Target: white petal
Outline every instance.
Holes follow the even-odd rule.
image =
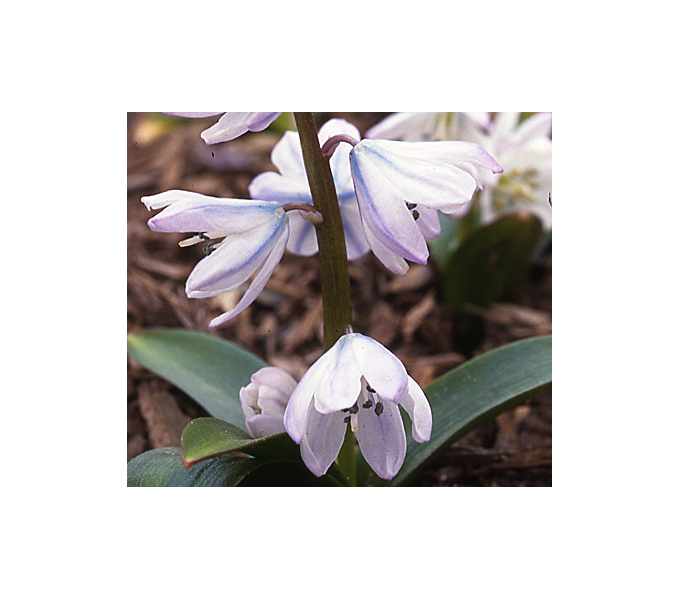
[[[285,177],[278,173],[270,171],[260,174],[254,178],[249,186],[249,193],[252,198],[262,200],[274,201],[280,204],[296,201],[311,203],[311,194],[308,183],[306,179]]]
[[[288,178],[299,179],[302,181],[307,182],[299,136],[298,132],[286,131],[281,138],[272,151],[271,156],[271,160],[274,165],[282,175]]]
[[[352,199],[340,200],[340,208],[344,231],[348,259],[351,261],[359,258],[370,251],[370,246],[364,232],[357,201],[352,189]]]
[[[319,413],[310,405],[307,421],[307,429],[301,441],[301,456],[307,467],[318,477],[324,475],[337,457],[342,446],[347,426],[344,422],[344,413],[339,412],[328,414]]]
[[[261,414],[258,414],[246,419],[246,428],[253,438],[259,438],[285,432],[282,416],[278,416]]]
[[[164,114],[188,118],[202,118],[224,114],[224,110],[220,112],[164,112]]]
[[[275,218],[280,208],[276,203],[267,201],[217,198],[179,190],[171,190],[141,199],[149,209],[165,208],[162,212],[157,214],[147,222],[152,231],[167,232],[195,232],[220,231],[227,234],[247,231]]]
[[[437,211],[421,205],[417,207],[420,216],[417,222],[419,227],[425,238],[429,239],[434,238],[439,236],[441,232],[441,227]]]
[[[380,343],[367,336],[355,333],[345,335],[356,359],[360,372],[381,397],[397,404],[408,388],[408,376],[404,366],[398,358]]]
[[[235,112],[230,112],[223,115],[217,123],[202,133],[201,136],[207,144],[212,144],[229,141],[238,137],[248,131],[260,131],[266,128],[280,113],[259,113],[247,112],[243,113]]]
[[[391,183],[382,169],[378,168],[369,155],[357,145],[350,154],[350,164],[364,228],[370,229],[374,236],[392,251],[405,258],[425,265],[429,254],[426,242],[405,203],[411,200]]]
[[[392,479],[398,472],[404,461],[406,453],[406,437],[402,418],[397,405],[387,402],[384,406],[382,414],[378,415],[371,409],[360,409],[358,417],[358,430],[356,434],[360,449],[366,461],[376,474],[382,478],[388,480]]]
[[[365,137],[375,139],[386,139],[397,140],[422,138],[422,136],[433,130],[436,119],[438,113],[416,112],[403,112],[401,113],[395,113],[387,117],[382,121],[368,130]]]
[[[284,417],[284,424],[289,435],[299,445],[306,430],[307,419],[309,408],[313,401],[314,395],[320,378],[323,377],[332,359],[332,347],[328,352],[324,353],[307,371],[297,385],[289,400]]]
[[[324,376],[319,381],[315,395],[315,406],[318,411],[325,414],[338,411],[351,407],[357,400],[361,392],[361,372],[352,348],[351,337],[358,334],[348,334],[341,337],[330,350],[334,350],[330,364]]]
[[[405,260],[384,245],[376,238],[368,227],[364,227],[364,232],[367,240],[373,253],[384,266],[392,272],[398,275],[403,275],[407,272],[409,267]]]
[[[552,113],[536,113],[528,118],[517,127],[512,137],[512,143],[515,145],[521,145],[535,137],[548,138],[552,128]]]
[[[297,384],[294,378],[284,370],[278,367],[267,366],[260,369],[251,376],[251,381],[263,385],[279,390],[287,396],[291,395]]]
[[[349,164],[349,156],[351,149],[350,145],[343,142],[335,150],[329,162],[339,196],[343,194],[347,189],[353,189]],[[322,125],[319,131],[319,142],[321,146],[330,138],[336,135],[345,134],[350,136],[357,140],[361,138],[360,132],[355,126],[343,119],[331,119]]]
[[[290,211],[288,214],[290,229],[290,236],[287,248],[291,253],[302,256],[310,256],[318,253],[318,245],[315,227],[308,221],[302,218],[298,211]]]
[[[226,238],[211,254],[200,261],[193,270],[186,282],[186,293],[189,298],[201,298],[210,297],[225,291],[229,291],[239,286],[249,278],[263,263],[270,253],[275,244],[279,241],[286,228],[286,223],[284,219],[273,219],[256,228],[242,233],[234,234]]]
[[[244,310],[254,301],[265,286],[283,256],[288,239],[289,229],[286,222],[284,230],[260,269],[252,280],[250,285],[241,299],[233,309],[212,320],[209,324],[210,327],[215,327],[238,315]]]
[[[408,391],[400,401],[400,405],[404,407],[412,422],[412,436],[415,441],[421,443],[429,441],[431,435],[432,425],[432,414],[430,406],[426,396],[418,384],[409,376],[408,379]]]

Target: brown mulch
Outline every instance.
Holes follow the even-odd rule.
[[[299,378],[320,355],[322,339],[319,266],[317,259],[285,255],[262,294],[248,310],[218,329],[208,329],[207,323],[232,305],[239,292],[205,300],[189,300],[183,291],[186,278],[203,255],[200,245],[180,249],[181,234],[153,234],[145,224],[150,214],[140,201],[141,196],[176,188],[217,196],[248,198],[247,187],[255,174],[274,169],[268,157],[279,136],[270,132],[250,134],[226,144],[205,146],[198,135],[207,126],[204,121],[158,122],[146,113],[128,113],[128,332],[160,327],[180,327],[209,333],[232,341]],[[393,276],[370,254],[350,264],[354,328],[385,344],[403,361],[410,375],[422,386],[469,358],[457,348],[454,315],[438,296],[436,264],[412,266],[405,277]],[[505,413],[462,438],[427,468],[414,483],[419,486],[551,486],[552,412],[551,393],[547,391]],[[179,444],[179,435],[188,421],[206,413],[182,392],[128,359],[128,460],[148,449]],[[529,278],[502,303],[478,313],[486,322],[486,335],[476,354],[523,338],[551,333],[552,288],[550,247],[533,266]],[[355,123],[362,132],[383,117],[380,113],[334,113]]]

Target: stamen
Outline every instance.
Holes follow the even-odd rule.
[[[346,416],[343,420],[343,421],[345,424],[349,424],[350,422],[350,416]]]
[[[376,390],[371,387],[370,384],[367,383],[366,386],[367,391],[371,392],[372,393],[376,393]]]
[[[357,414],[352,414],[350,417],[350,423],[351,431],[355,434],[357,430],[358,432],[358,418]]]
[[[417,210],[413,210],[412,214],[414,219],[414,221],[417,221],[419,219],[420,215],[418,211]]]
[[[370,398],[369,400],[362,404],[362,408],[367,409],[371,407],[373,404],[373,402]]]
[[[417,203],[413,203],[406,201],[405,202],[406,206],[408,210],[412,210],[417,207]]]
[[[383,403],[379,401],[376,404],[375,411],[376,415],[380,416],[382,413],[384,409]]]
[[[359,409],[358,405],[355,401],[355,404],[351,407],[348,409],[350,414],[353,415],[357,413],[358,413]]]

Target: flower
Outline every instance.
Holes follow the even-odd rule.
[[[479,202],[482,222],[487,223],[495,220],[498,216],[521,210],[527,210],[535,214],[542,222],[544,229],[550,230],[552,226],[552,208],[549,202],[549,195],[552,185],[552,143],[550,137],[552,126],[552,113],[536,113],[520,123],[520,113],[516,112],[497,113],[487,134],[477,133],[475,140],[495,155],[504,164],[505,172],[500,178],[488,177],[485,172],[482,176],[484,188],[479,195]]]
[[[468,140],[471,131],[484,131],[489,126],[490,116],[488,112],[442,112],[438,113],[418,112],[403,112],[390,115],[367,131],[365,137],[371,139],[386,139],[408,141],[461,140]]]
[[[264,367],[251,375],[251,383],[240,389],[239,396],[242,410],[246,419],[246,428],[253,437],[257,438],[285,432],[283,421],[284,412],[290,396],[296,387],[296,380],[283,370],[277,367]]]
[[[263,201],[215,198],[187,191],[172,190],[140,199],[150,209],[165,208],[147,222],[151,230],[162,232],[199,232],[179,245],[186,246],[203,242],[206,256],[194,268],[186,283],[186,295],[191,298],[205,298],[236,289],[254,274],[251,284],[235,307],[211,321],[209,326],[214,327],[236,316],[251,304],[263,289],[284,253],[289,234],[289,227],[285,212],[277,203]]]
[[[305,170],[299,136],[297,132],[287,131],[272,151],[271,160],[280,173],[272,172],[263,173],[254,178],[249,187],[249,192],[252,198],[274,201],[281,203],[298,202],[313,203],[307,175]],[[357,201],[350,171],[348,158],[350,150],[348,145],[340,145],[329,161],[336,188],[340,210],[344,228],[348,260],[354,260],[366,254],[370,249],[362,228]],[[297,212],[292,212],[289,216],[291,233],[287,249],[294,254],[308,256],[315,254],[318,250],[315,227]],[[331,119],[319,129],[319,141],[321,145],[333,135],[346,134],[358,138],[360,134],[355,126],[342,119]]]
[[[404,274],[408,268],[404,258],[423,265],[427,262],[429,251],[425,240],[439,235],[440,229],[437,211],[447,214],[455,214],[466,208],[476,190],[483,186],[477,168],[490,169],[494,174],[504,171],[497,161],[481,147],[472,143],[456,141],[410,142],[375,140],[362,140],[353,147],[350,153],[350,164],[364,231],[373,252],[386,267],[397,274]]]
[[[264,130],[282,113],[278,112],[230,112],[226,113],[220,112],[166,112],[165,114],[182,117],[193,118],[202,118],[212,116],[223,115],[216,124],[202,132],[201,136],[208,145],[232,140],[250,131],[257,132]]]
[[[364,458],[377,475],[384,479],[392,479],[402,466],[406,452],[406,439],[402,417],[399,410],[401,404],[412,420],[412,434],[415,441],[421,443],[429,440],[432,427],[432,414],[427,398],[415,381],[409,377],[399,359],[376,341],[357,332],[344,335],[310,367],[298,384],[290,398],[284,417],[284,425],[291,438],[301,446],[301,457],[311,472],[318,476],[324,475],[338,455],[343,442],[348,423],[355,435]]]

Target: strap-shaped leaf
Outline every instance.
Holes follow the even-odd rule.
[[[182,460],[185,466],[190,466],[205,459],[230,452],[239,451],[259,458],[272,459],[284,459],[299,460],[299,449],[286,433],[282,433],[261,438],[253,439],[241,430],[222,420],[213,418],[198,418],[191,421],[185,428],[182,434]]]
[[[148,451],[134,458],[128,463],[127,472],[128,487],[229,487],[238,485],[246,476],[265,464],[257,459],[239,456],[226,455],[204,461],[189,468],[184,467],[181,460],[181,452],[179,448],[160,448]]]
[[[407,427],[408,447],[405,463],[399,473],[388,485],[404,485],[410,482],[419,470],[428,462],[464,435],[502,412],[516,405],[539,392],[550,387],[552,379],[552,336],[540,336],[513,343],[481,355],[450,371],[433,382],[424,389],[433,411],[433,428],[430,441],[422,444],[414,442]],[[366,483],[373,485],[381,484],[372,474]]]
[[[197,402],[212,416],[222,419],[243,429],[245,422],[239,399],[239,389],[250,382],[250,375],[267,364],[259,358],[230,342],[207,334],[178,329],[141,331],[128,337],[128,351],[131,357],[150,370],[177,386]]]

